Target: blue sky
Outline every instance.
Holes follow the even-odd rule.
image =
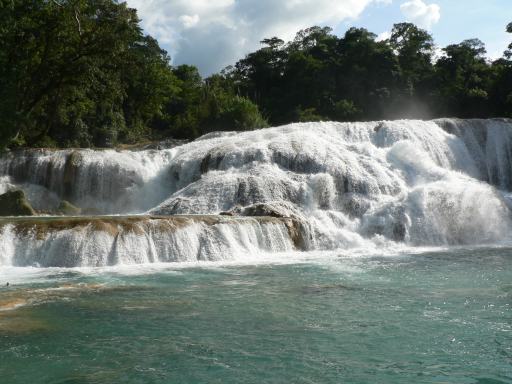
[[[440,9],[440,17],[438,22],[431,25],[429,31],[433,34],[436,44],[441,48],[447,45],[460,42],[470,38],[479,38],[486,44],[488,55],[493,58],[501,57],[508,44],[512,41],[512,35],[505,32],[506,25],[512,21],[512,0],[438,0],[425,3],[436,3]],[[378,34],[389,31],[392,24],[403,21],[407,19],[401,11],[399,6],[405,2],[396,0],[389,4],[370,4],[356,20],[347,20],[339,24],[335,29],[336,34],[342,35],[347,28],[351,26],[365,27]]]
[[[259,47],[259,41],[266,37],[278,36],[286,40],[291,39],[298,30],[314,25],[331,26],[336,34],[341,35],[351,26],[364,27],[375,33],[384,37],[396,22],[411,21],[430,31],[439,48],[470,38],[478,37],[486,44],[489,57],[499,58],[512,38],[505,30],[506,25],[512,21],[512,0],[127,0],[129,6],[137,8],[145,31],[158,39],[160,43],[171,55],[173,64],[192,64],[198,66],[204,76],[218,71]]]

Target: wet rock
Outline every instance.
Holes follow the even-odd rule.
[[[383,122],[379,122],[374,128],[374,132],[378,132],[383,128],[385,127],[385,123]]]
[[[243,209],[242,214],[244,216],[265,216],[281,218],[288,217],[288,213],[286,210],[280,209],[280,207],[273,206],[268,204],[260,203],[262,204],[255,204],[250,206]]]
[[[282,219],[291,219],[284,221],[288,231],[288,233],[294,245],[295,249],[302,250],[307,250],[309,247],[311,239],[311,230],[306,218],[301,213],[293,204],[286,202],[273,202],[271,203],[262,203],[254,204],[244,208],[238,206],[229,211],[235,215],[254,217],[272,217]]]
[[[27,200],[24,192],[20,190],[14,190],[0,195],[0,216],[34,216],[36,213],[30,204]]]
[[[398,222],[394,224],[392,234],[392,239],[395,241],[401,242],[405,241],[405,240],[407,233],[407,228],[405,223],[401,222]]]
[[[71,197],[73,193],[74,186],[76,183],[76,178],[79,173],[79,170],[82,163],[81,153],[78,151],[73,151],[67,155],[64,168],[63,179],[63,192],[65,197]]]
[[[202,160],[200,164],[200,170],[201,174],[204,174],[208,172],[209,168],[209,164],[211,160],[211,154],[207,154]]]
[[[136,147],[135,149],[146,150],[154,149],[157,150],[169,149],[186,144],[189,140],[182,140],[169,138],[164,140]]]
[[[58,208],[58,211],[60,214],[72,216],[80,215],[82,210],[80,209],[82,208],[77,207],[66,200],[62,200]]]
[[[310,232],[307,228],[307,224],[303,222],[294,219],[290,220],[285,222],[289,235],[296,250],[300,250],[304,251],[309,248],[308,244],[310,239],[309,236]]]

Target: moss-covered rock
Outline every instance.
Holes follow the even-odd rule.
[[[27,200],[25,195],[23,191],[19,190],[14,190],[0,195],[0,216],[33,216],[37,214]]]
[[[58,208],[58,212],[61,214],[65,215],[69,215],[73,216],[80,215],[82,210],[69,202],[65,200],[62,200]]]

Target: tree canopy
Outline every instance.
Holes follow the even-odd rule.
[[[170,58],[154,38],[143,33],[136,11],[116,0],[0,0],[0,146],[110,147],[120,143],[132,143],[169,137],[191,139],[213,130],[245,130],[298,121],[333,120],[345,121],[402,118],[429,118],[445,116],[474,117],[512,116],[512,42],[501,58],[492,62],[487,59],[484,43],[477,39],[470,39],[439,50],[428,32],[410,23],[394,24],[389,39],[379,41],[376,35],[363,28],[351,28],[342,36],[335,36],[330,28],[316,26],[299,31],[291,42],[286,42],[277,37],[262,39],[262,47],[221,72],[203,80],[196,67],[189,65],[172,66]],[[512,34],[512,22],[504,28]]]
[[[111,146],[120,142],[131,142],[147,138],[169,134],[185,137],[194,137],[211,128],[218,127],[219,116],[223,116],[226,124],[234,129],[250,129],[266,124],[255,105],[233,93],[218,95],[226,105],[245,105],[252,120],[239,117],[231,122],[224,111],[215,111],[215,117],[205,115],[200,106],[213,97],[213,91],[204,95],[205,85],[194,67],[171,68],[169,57],[153,38],[143,34],[136,12],[124,3],[110,0],[0,0],[0,111],[0,142],[5,144],[35,146]]]

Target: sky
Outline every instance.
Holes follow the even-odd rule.
[[[129,6],[137,9],[145,32],[156,38],[162,47],[168,51],[174,65],[185,64],[196,65],[204,76],[217,72],[243,58],[246,54],[259,48],[261,39],[277,36],[287,41],[292,39],[297,31],[315,25],[331,27],[336,35],[342,36],[349,27],[363,27],[375,33],[382,39],[387,37],[394,23],[406,21],[412,22],[432,33],[438,48],[478,36],[486,45],[489,58],[499,58],[512,40],[512,35],[505,33],[506,25],[512,21],[512,0],[126,0]]]

